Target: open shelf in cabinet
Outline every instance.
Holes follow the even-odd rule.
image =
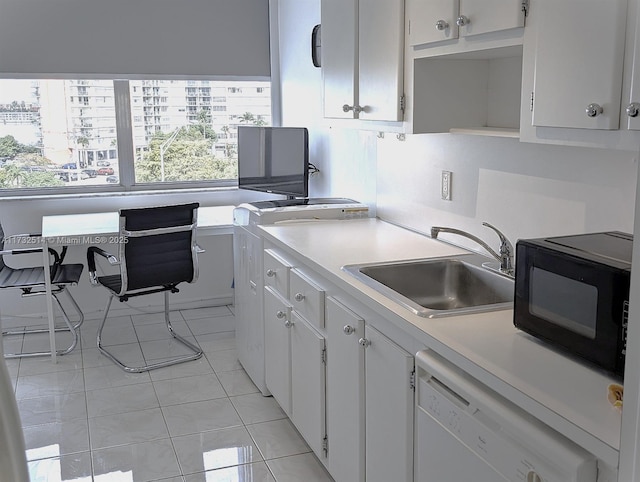
[[[519,137],[519,130],[522,82],[522,46],[512,46],[503,48],[459,54],[417,58],[413,59],[412,133],[452,132],[479,135],[510,137]]]

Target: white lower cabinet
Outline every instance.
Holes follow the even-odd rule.
[[[324,326],[324,291],[315,281],[293,267],[283,254],[267,248],[265,255],[264,319],[265,325],[265,374],[266,384],[271,393],[316,455],[321,459],[326,458],[325,395],[325,337],[315,326]]]
[[[391,480],[398,482],[409,482],[413,480],[413,445],[414,357],[375,329],[367,325],[365,329],[365,341],[366,431],[366,482],[387,482]]]
[[[326,313],[327,347],[327,406],[328,468],[335,481],[408,482],[413,481],[413,385],[414,357],[374,328],[367,325],[363,319],[334,298],[328,298]]]
[[[271,287],[264,287],[264,322],[265,328],[264,333],[265,343],[265,378],[267,387],[284,412],[291,418],[291,356],[290,333],[291,305],[276,291]]]
[[[365,477],[365,350],[359,345],[358,340],[364,337],[365,323],[363,319],[336,300],[330,297],[326,301],[326,315],[325,324],[327,335],[327,362],[326,373],[327,377],[326,396],[327,420],[327,434],[329,441],[328,462],[327,467],[333,478],[337,481],[363,482]]]
[[[326,455],[325,450],[325,358],[325,338],[293,310],[292,315],[292,324],[290,328],[291,342],[291,378],[292,412],[290,418],[300,433],[317,456],[322,458]]]

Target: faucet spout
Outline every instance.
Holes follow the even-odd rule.
[[[504,234],[500,232],[497,228],[485,222],[483,225],[492,229],[498,234],[501,243],[499,253],[494,250],[485,242],[476,236],[468,232],[453,228],[438,226],[431,227],[431,237],[436,240],[438,235],[441,232],[454,234],[462,236],[472,240],[478,244],[484,249],[493,257],[500,262],[500,272],[512,276],[514,272],[513,261],[513,247]]]

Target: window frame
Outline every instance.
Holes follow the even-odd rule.
[[[230,76],[226,77],[216,76],[133,76],[126,79],[87,75],[78,75],[51,76],[35,75],[17,76],[16,79],[42,79],[53,78],[65,80],[82,78],[88,80],[113,80],[119,179],[119,184],[105,186],[101,185],[26,188],[8,189],[0,189],[0,198],[25,198],[54,195],[73,196],[99,196],[113,194],[156,192],[161,191],[185,192],[197,190],[213,190],[238,188],[238,179],[198,181],[187,181],[135,183],[135,148],[133,134],[130,81],[141,80],[156,80],[209,81],[270,82],[270,96],[272,125],[278,125],[280,117],[279,91],[274,89],[275,81],[274,77],[250,76]]]

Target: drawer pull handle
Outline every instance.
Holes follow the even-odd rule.
[[[444,20],[438,20],[435,25],[437,30],[440,31],[442,31],[448,28],[449,28],[449,23],[448,23]]]
[[[343,329],[344,334],[346,335],[350,335],[354,333],[355,332],[355,328],[354,327],[349,325],[345,325]]]
[[[285,327],[289,328],[294,324],[289,320],[288,320],[284,323]]]
[[[286,317],[286,313],[284,311],[280,310],[276,312],[276,318],[281,319],[285,318]]]
[[[304,300],[305,298],[305,296],[301,293],[296,293],[294,297],[295,301],[300,302]]]
[[[275,271],[272,269],[268,269],[266,272],[266,276],[268,277],[272,277],[276,276],[276,271]]]
[[[365,338],[360,338],[358,342],[362,347],[366,348],[370,346],[371,345],[371,341]]]

